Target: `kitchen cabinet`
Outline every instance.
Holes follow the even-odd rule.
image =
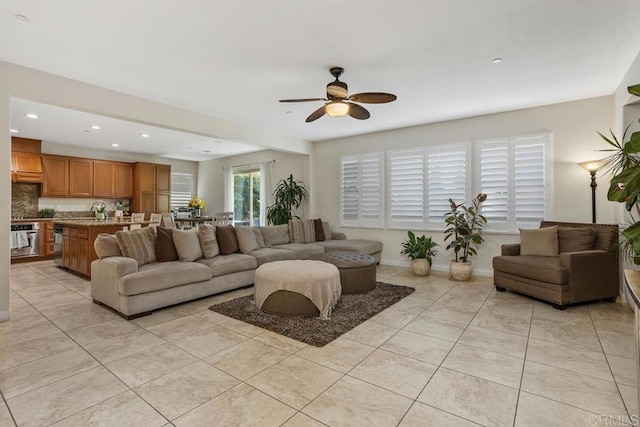
[[[133,164],[121,163],[114,163],[114,198],[124,198],[129,199],[133,197]]]
[[[42,160],[43,166],[43,174],[42,197],[68,197],[69,193],[69,160],[67,157],[59,156],[43,156]]]
[[[145,213],[145,218],[149,218],[151,213],[165,213],[170,211],[170,191],[171,169],[171,165],[166,165],[146,163],[136,163],[134,167],[133,184],[133,212],[141,212]]]
[[[41,155],[36,153],[22,152],[12,152],[11,158],[12,162],[12,181],[17,182],[38,183],[42,183],[43,179],[43,168]]]
[[[108,161],[103,161],[93,160],[93,168],[92,193],[94,197],[113,198],[115,193],[115,163]]]
[[[88,159],[69,158],[68,162],[69,168],[69,188],[68,197],[84,197],[88,198],[93,196],[93,186],[94,176],[93,161]]]
[[[40,221],[40,256],[48,256],[53,255],[54,250],[53,245],[54,240],[53,221]]]

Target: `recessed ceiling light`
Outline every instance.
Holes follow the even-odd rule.
[[[26,117],[33,119],[37,119],[39,116],[36,114],[32,113],[28,113],[27,112]]]
[[[13,133],[19,133],[17,129],[10,129],[10,132]]]
[[[119,147],[119,144],[115,143],[110,144],[114,147]]]
[[[14,14],[14,17],[19,20],[23,22],[30,22],[30,20],[27,16],[20,14]]]
[[[91,129],[97,130],[101,130],[101,127],[98,125],[93,125],[92,124]]]
[[[148,138],[151,136],[148,134],[144,133],[140,135],[142,138]]]
[[[206,154],[212,152],[209,150],[204,150],[200,152]]]
[[[289,110],[285,111],[286,114],[290,114],[293,113]]]
[[[504,59],[497,57],[499,58],[494,58],[492,61],[493,64],[497,64],[502,62],[503,60]]]

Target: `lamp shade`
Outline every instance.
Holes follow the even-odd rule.
[[[328,103],[325,107],[325,110],[328,115],[332,117],[340,117],[344,116],[348,114],[349,108],[349,104],[337,101]]]
[[[592,161],[587,161],[579,163],[577,164],[589,172],[596,172],[600,170],[604,165],[603,161],[601,160],[590,160]]]

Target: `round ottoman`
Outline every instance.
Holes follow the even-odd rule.
[[[342,288],[342,294],[353,294],[370,292],[376,288],[376,262],[374,257],[356,252],[346,252],[339,251],[335,252],[329,252],[312,256],[312,259],[329,263],[337,267],[339,271]]]
[[[263,311],[274,314],[308,316],[320,315],[325,318],[330,315],[341,294],[340,276],[337,267],[320,261],[304,260],[286,260],[266,263],[260,266],[255,272],[254,289],[254,299],[257,307]]]

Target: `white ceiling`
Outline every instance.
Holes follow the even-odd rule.
[[[637,18],[640,14],[640,0],[400,0],[352,0],[348,1],[250,0],[238,1],[202,0],[178,1],[164,0],[111,1],[107,0],[48,2],[29,0],[10,0],[0,3],[0,59],[55,74],[210,115],[259,126],[302,139],[313,141],[612,94],[640,48]],[[282,98],[324,97],[330,66],[342,66],[346,70],[341,79],[349,84],[350,93],[372,91],[393,92],[399,99],[391,104],[366,105],[372,114],[369,120],[324,117],[308,125],[303,120],[322,103],[280,104]],[[29,16],[29,24],[14,18],[14,14]],[[491,64],[496,56],[505,59],[499,64]]]

